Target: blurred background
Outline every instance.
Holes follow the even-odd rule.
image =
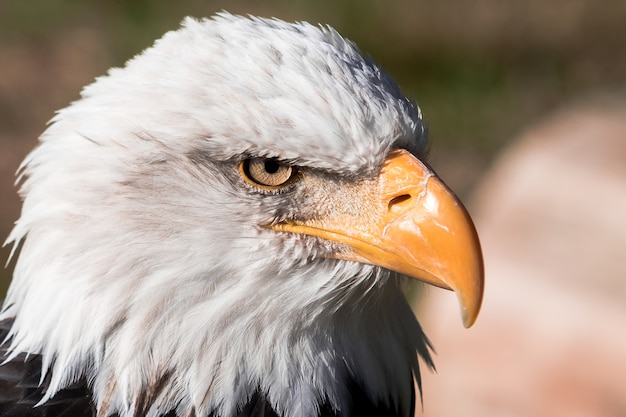
[[[0,236],[7,236],[21,206],[12,182],[18,166],[56,110],[78,98],[80,89],[112,66],[120,66],[190,14],[201,18],[221,11],[330,24],[376,59],[421,106],[428,121],[432,144],[431,164],[468,205],[483,241],[487,274],[484,310],[473,329],[463,330],[453,294],[431,289],[415,303],[437,352],[438,373],[425,375],[424,406],[416,415],[437,416],[626,416],[626,2],[622,0],[401,0],[233,1],[65,0],[0,0]],[[0,295],[9,283],[13,264],[0,272]],[[0,259],[7,259],[10,247],[2,248]]]

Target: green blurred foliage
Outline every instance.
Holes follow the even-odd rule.
[[[56,109],[77,98],[79,89],[112,66],[118,66],[149,45],[166,31],[175,29],[185,15],[204,17],[222,10],[240,14],[250,14],[329,24],[354,41],[397,79],[407,94],[417,99],[428,120],[433,149],[433,164],[461,195],[467,195],[495,153],[520,131],[566,103],[585,100],[597,93],[623,94],[626,83],[626,2],[622,0],[528,0],[510,1],[488,0],[319,0],[315,1],[191,0],[0,0],[0,144],[3,153],[16,156],[1,159],[0,174],[10,176]],[[9,179],[0,178],[0,233],[5,237],[18,213],[19,204]],[[0,282],[8,282],[10,268],[0,275]],[[6,247],[0,254],[3,260],[9,252]]]
[[[106,55],[101,64],[102,72],[111,65],[121,65],[124,61],[149,45],[166,31],[175,28],[185,15],[208,16],[220,10],[274,16],[284,19],[328,23],[356,42],[396,77],[410,95],[414,95],[426,110],[436,140],[479,147],[486,152],[498,147],[514,129],[500,128],[494,131],[492,109],[502,112],[496,124],[520,123],[540,114],[545,109],[593,90],[623,86],[625,75],[626,3],[621,0],[546,0],[502,1],[420,0],[268,1],[218,1],[186,0],[174,2],[165,0],[102,0],[90,1],[68,0],[5,0],[0,7],[0,36],[2,42],[29,43],[43,42],[77,27],[86,27],[99,33],[100,46]],[[459,126],[465,132],[458,135]]]

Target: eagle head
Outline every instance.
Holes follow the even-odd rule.
[[[483,284],[482,259],[476,233],[464,207],[424,162],[427,144],[420,110],[382,69],[331,28],[222,14],[203,20],[186,19],[179,30],[170,32],[143,53],[84,88],[80,99],[58,112],[20,169],[22,214],[8,240],[21,248],[1,319],[12,320],[7,349],[9,360],[23,353],[41,358],[42,405],[84,380],[99,416],[156,416],[168,413],[184,416],[234,416],[260,395],[275,414],[288,417],[322,415],[325,409],[341,417],[354,414],[356,398],[412,416],[413,378],[419,379],[418,354],[431,366],[428,342],[402,293],[402,284],[410,277],[458,292],[465,326],[472,325],[480,308]]]

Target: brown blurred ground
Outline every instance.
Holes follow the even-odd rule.
[[[528,416],[541,417],[626,416],[626,101],[597,103],[566,111],[530,129],[498,159],[494,167],[485,175],[472,201],[473,212],[483,245],[486,263],[487,281],[484,308],[477,323],[471,330],[462,330],[453,297],[438,291],[429,300],[429,305],[422,314],[438,353],[439,375],[428,375],[424,383],[425,416]]]

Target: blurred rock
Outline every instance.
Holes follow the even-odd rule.
[[[448,416],[531,416],[535,417],[626,416],[626,105],[613,104],[568,110],[531,129],[501,156],[480,186],[470,206],[483,244],[487,278],[484,306],[476,324],[470,331],[462,329],[455,297],[445,291],[431,290],[422,321],[437,351],[438,374],[424,374],[424,415],[429,417]]]

